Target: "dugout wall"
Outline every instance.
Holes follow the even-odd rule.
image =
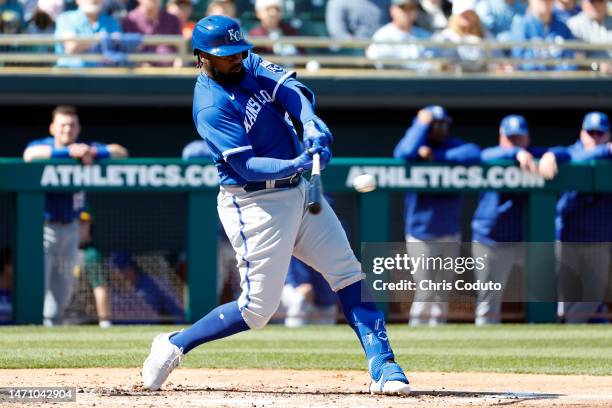
[[[216,285],[217,229],[216,201],[217,183],[215,166],[205,161],[186,162],[160,159],[135,159],[108,161],[85,167],[72,161],[24,163],[19,159],[0,159],[0,197],[8,197],[0,218],[8,247],[13,248],[15,262],[14,285],[14,322],[19,323],[40,323],[43,291],[43,256],[42,241],[44,192],[86,190],[92,197],[92,207],[103,214],[102,209],[131,196],[131,200],[124,202],[119,213],[104,214],[108,250],[126,247],[141,254],[137,261],[144,264],[154,262],[156,252],[151,249],[173,252],[185,249],[187,272],[184,315],[186,321],[193,321],[217,305]],[[351,198],[353,213],[358,223],[352,243],[390,241],[392,226],[404,222],[392,218],[392,195],[406,190],[439,193],[451,192],[470,193],[490,189],[528,194],[527,237],[528,242],[550,243],[554,241],[555,204],[559,192],[575,190],[583,192],[612,192],[611,163],[597,163],[578,165],[563,165],[557,178],[547,183],[539,177],[526,175],[513,165],[503,164],[492,166],[445,166],[440,164],[408,166],[400,160],[365,158],[338,158],[323,172],[323,181],[327,192],[341,193]],[[528,272],[528,288],[533,289],[527,304],[526,319],[531,322],[554,322],[556,287],[554,253],[550,251],[539,251],[528,255]],[[354,176],[367,172],[376,176],[380,188],[371,193],[357,195],[350,184]],[[432,183],[432,173],[450,175],[442,182]],[[473,180],[464,176],[474,170],[484,176]],[[153,213],[143,219],[142,208]],[[126,231],[115,240],[114,232]],[[163,233],[155,236],[157,228]]]

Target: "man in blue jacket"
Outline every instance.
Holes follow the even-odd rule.
[[[85,191],[77,192],[50,192],[45,195],[45,221],[43,234],[45,261],[45,294],[43,310],[43,324],[47,327],[64,324],[64,313],[69,304],[74,282],[73,272],[78,260],[79,244],[79,213],[85,208],[86,200]],[[119,158],[127,157],[128,151],[121,145],[82,141],[79,137],[81,128],[76,108],[69,106],[57,106],[52,113],[52,119],[49,129],[50,136],[30,142],[23,153],[24,161],[63,159],[77,159],[84,165],[89,165],[100,159]]]
[[[473,257],[484,259],[484,269],[475,269],[475,279],[482,281],[500,283],[505,288],[512,269],[516,266],[524,269],[525,263],[523,224],[523,211],[527,197],[523,194],[488,191],[480,194],[478,207],[472,220],[473,240]],[[513,160],[525,171],[536,173],[540,172],[534,159],[543,158],[543,175],[550,179],[556,175],[556,165],[547,172],[546,163],[551,161],[556,163],[556,159],[567,160],[568,156],[563,147],[549,148],[531,146],[527,122],[522,115],[509,115],[502,120],[499,131],[499,145],[484,149],[481,154],[482,162],[493,162],[501,160]],[[481,290],[477,296],[475,324],[480,325],[501,323],[501,306],[503,291],[489,290]]]
[[[459,246],[460,236],[459,219],[463,201],[462,195],[454,193],[448,194],[431,194],[410,192],[406,194],[405,204],[406,210],[406,236],[408,252],[414,256],[435,257],[455,257],[459,255]],[[451,119],[442,106],[435,105],[421,109],[410,127],[395,148],[394,157],[403,159],[409,162],[437,161],[452,164],[466,164],[480,161],[480,150],[478,146],[450,136],[449,129]],[[437,292],[417,290],[410,310],[410,325],[433,324],[446,323],[448,311],[447,297]],[[418,268],[413,275],[416,284],[422,280],[429,280],[438,282],[454,280],[453,273],[445,270],[429,270]]]
[[[529,59],[573,59],[574,51],[560,48],[554,45],[564,41],[575,39],[567,25],[553,12],[553,0],[530,0],[527,14],[523,16],[515,16],[511,27],[511,40],[519,42],[542,41],[552,43],[547,47],[513,48],[512,56],[516,58]],[[537,63],[525,63],[518,67],[523,70],[575,70],[575,66],[559,61],[552,67]]]
[[[612,193],[580,193],[573,191],[563,194],[557,204],[556,234],[560,244],[557,251],[559,282],[559,316],[569,323],[582,323],[596,320],[606,313],[606,308],[604,302],[609,281],[610,255],[610,242],[612,242]],[[612,144],[610,140],[610,128],[608,115],[601,112],[590,112],[585,116],[578,141],[567,148],[572,161],[612,160]]]

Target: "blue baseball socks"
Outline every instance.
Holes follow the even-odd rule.
[[[399,366],[394,360],[394,355],[389,342],[385,326],[383,314],[378,310],[373,302],[361,300],[362,280],[338,291],[338,295],[340,299],[346,319],[357,335],[365,352],[369,371],[374,382],[398,381],[408,384],[408,380]]]
[[[170,338],[170,342],[183,350],[185,354],[194,348],[204,343],[229,336],[249,329],[242,316],[236,300],[219,306],[188,328],[174,335]]]

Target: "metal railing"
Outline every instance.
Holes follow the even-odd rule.
[[[430,72],[458,72],[467,65],[473,66],[470,70],[482,72],[506,72],[518,69],[524,64],[552,67],[563,65],[572,66],[577,70],[610,73],[608,69],[612,64],[612,42],[602,43],[588,43],[573,41],[554,43],[539,41],[517,42],[501,42],[488,40],[477,43],[459,43],[419,40],[404,42],[375,42],[367,40],[338,40],[316,37],[285,37],[277,40],[255,38],[249,39],[257,48],[272,48],[276,46],[291,45],[304,51],[300,54],[288,55],[263,54],[273,62],[313,71],[329,68],[357,69],[396,68],[406,70],[424,70]],[[65,41],[93,45],[100,42],[101,36],[55,37],[51,35],[25,35],[0,35],[0,66],[9,67],[29,66],[33,65],[51,67],[64,58],[76,59],[101,65],[110,61],[103,53],[85,53],[71,54],[52,52],[55,46]],[[190,42],[179,36],[155,36],[142,36],[141,46],[167,45],[175,48],[175,52],[164,54],[145,53],[140,51],[125,54],[125,60],[129,67],[137,67],[145,63],[168,63],[181,61],[174,66],[193,67],[194,63]],[[433,52],[420,52],[423,56],[417,59],[385,58],[373,59],[366,57],[365,50],[372,45],[414,46]],[[508,52],[514,48],[543,50],[544,58],[514,58]],[[450,57],[441,51],[452,51],[461,48],[469,48],[477,51],[478,59],[465,59],[455,56]],[[569,58],[553,58],[545,55],[552,50],[574,50],[573,56]],[[119,40],[121,34],[112,34],[109,38]],[[420,64],[420,68],[416,69],[410,65]]]

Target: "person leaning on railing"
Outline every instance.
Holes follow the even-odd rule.
[[[377,30],[373,37],[373,42],[388,42],[388,41],[405,43],[412,40],[429,39],[431,35],[428,31],[414,26],[417,17],[418,9],[418,0],[392,0],[390,11],[392,21]],[[405,68],[419,70],[427,70],[431,66],[424,62],[415,62],[426,54],[427,50],[422,45],[410,44],[378,44],[374,43],[367,48],[366,53],[367,57],[374,60],[388,58],[393,58],[404,59],[409,61],[402,65]],[[383,64],[376,63],[377,68],[384,68]]]
[[[101,13],[101,8],[102,0],[77,0],[78,9],[67,11],[60,14],[57,19],[55,31],[55,36],[63,39],[73,37],[84,36],[91,36],[95,34],[108,33],[117,33],[121,31],[119,24],[114,18],[109,15]],[[66,39],[63,43],[56,44],[56,53],[75,54],[80,54],[91,53],[98,54],[102,52],[97,43],[78,42],[70,39]],[[57,65],[63,67],[90,67],[103,65],[98,62],[85,61],[78,58],[62,58],[57,61]]]
[[[555,47],[555,43],[562,42],[575,39],[566,24],[553,13],[553,0],[530,0],[527,14],[523,17],[517,17],[513,22],[511,37],[512,41],[528,41],[541,40],[551,43],[550,46],[540,47],[533,46],[528,48],[516,47],[512,49],[512,56],[521,59],[553,59],[557,60],[553,66],[540,63],[521,63],[518,68],[522,70],[575,70],[576,66],[568,62],[563,62],[562,59],[573,59],[575,54],[572,50]]]
[[[489,34],[482,25],[478,16],[475,11],[476,0],[455,0],[453,4],[453,11],[449,20],[449,24],[448,28],[434,35],[433,39],[441,42],[464,43],[470,43],[475,45],[461,45],[451,48],[441,48],[435,53],[440,57],[446,58],[456,61],[454,67],[459,67],[464,70],[471,71],[485,71],[487,67],[484,61],[485,53],[483,49],[480,45],[484,40],[490,38]]]
[[[180,22],[178,18],[161,9],[160,0],[138,0],[139,6],[133,10],[129,12],[122,22],[123,31],[126,33],[138,33],[144,35],[182,35],[182,30]],[[163,44],[142,47],[141,52],[160,54],[170,54],[178,52],[176,47]],[[173,61],[165,62],[147,62],[142,65],[149,66],[171,66],[178,67],[182,66],[182,60],[178,58]]]
[[[405,233],[408,254],[417,257],[459,257],[460,228],[459,223],[460,215],[463,204],[463,196],[458,193],[439,194],[408,192],[405,197]],[[420,110],[403,137],[396,146],[393,153],[395,158],[402,159],[410,163],[432,161],[463,165],[480,162],[480,147],[453,136],[450,130],[451,118],[442,106],[432,105]],[[434,325],[446,323],[448,314],[448,291],[422,290],[419,282],[428,280],[440,284],[453,281],[453,272],[446,269],[428,269],[422,265],[414,271],[413,276],[417,286],[410,312],[410,325]]]
[[[331,38],[342,40],[351,39],[370,39],[376,30],[390,21],[389,11],[390,0],[329,0],[327,4],[325,17],[326,21],[327,30]]]
[[[606,1],[604,0],[582,0],[582,12],[568,20],[567,24],[575,37],[580,40],[590,43],[608,43],[612,42],[612,16],[608,15]],[[612,47],[608,47],[608,50],[596,51],[591,51],[587,52],[587,57],[592,58],[612,58]],[[612,65],[608,62],[599,64],[598,69],[603,72],[612,73]]]
[[[557,253],[557,260],[559,283],[559,300],[558,315],[568,323],[601,322],[601,317],[607,315],[606,295],[608,286],[611,257],[612,227],[612,193],[581,193],[576,191],[564,192],[557,204],[556,237],[559,242]],[[573,162],[588,162],[594,160],[612,161],[612,147],[609,118],[605,113],[595,111],[587,114],[584,118],[578,141],[566,149]]]
[[[506,41],[509,39],[512,22],[515,16],[521,16],[525,15],[527,8],[527,1],[521,0],[480,0],[476,5],[475,9],[480,19],[482,24],[497,40]]]
[[[277,40],[282,37],[299,35],[298,31],[289,24],[282,21],[283,17],[283,2],[280,0],[256,0],[255,5],[256,14],[260,24],[249,31],[249,37],[254,38],[258,37],[263,38],[268,38],[272,40]],[[260,47],[254,48],[254,52],[264,54],[289,55],[294,55],[303,53],[303,51],[290,44],[275,44],[270,47]]]
[[[474,259],[482,259],[484,268],[474,268],[475,280],[483,282],[490,281],[501,284],[501,288],[513,288],[508,284],[512,271],[515,266],[525,271],[526,260],[525,236],[523,222],[527,206],[527,195],[513,192],[500,192],[491,190],[480,193],[478,205],[472,220],[472,250]],[[484,163],[510,159],[524,171],[542,175],[547,179],[552,179],[557,173],[556,158],[567,160],[569,156],[563,147],[549,148],[531,145],[531,140],[526,119],[519,115],[508,115],[500,123],[498,146],[484,148],[481,153],[481,159]],[[501,322],[503,291],[486,288],[478,291],[475,312],[475,325],[497,324]],[[535,159],[541,159],[538,167]],[[514,296],[507,291],[506,295]]]
[[[79,224],[78,220],[80,213],[85,207],[85,192],[73,192],[47,193],[45,197],[45,220],[43,236],[45,257],[45,295],[43,313],[43,323],[47,326],[60,325],[64,323],[64,314],[71,297],[74,279],[73,271],[77,263],[79,244]],[[52,121],[49,127],[50,136],[30,142],[24,152],[23,157],[25,161],[71,158],[78,160],[84,165],[89,165],[98,159],[113,158],[122,158],[127,156],[127,151],[122,145],[79,141],[79,135],[81,129],[76,109],[70,106],[58,106],[52,113]]]

